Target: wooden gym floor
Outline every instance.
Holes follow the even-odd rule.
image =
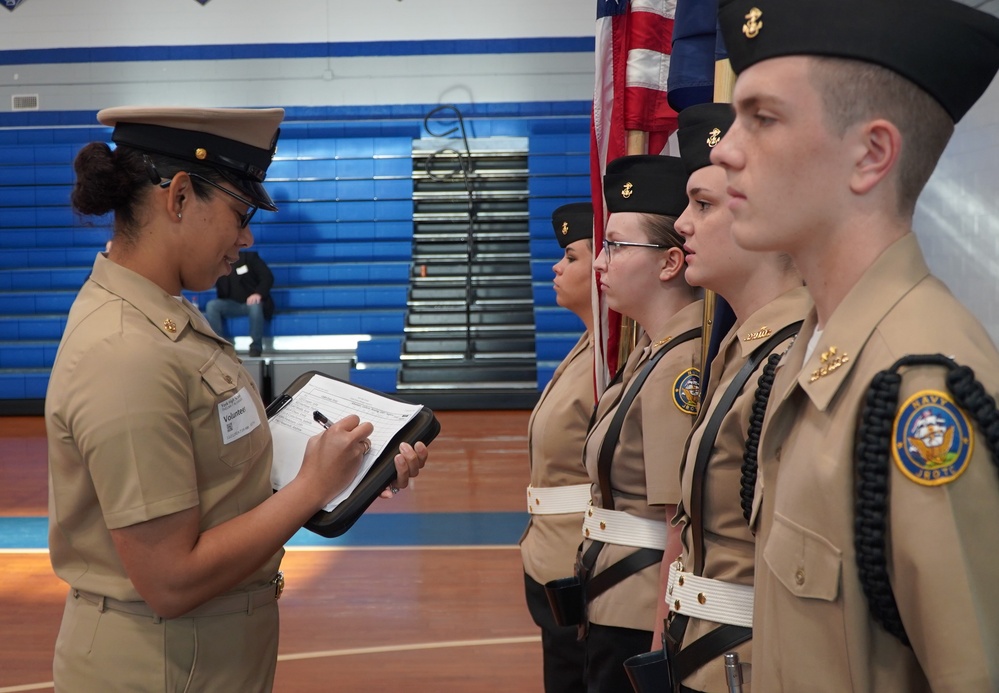
[[[379,499],[345,536],[332,541],[303,530],[290,543],[282,566],[288,583],[281,601],[281,634],[275,689],[277,693],[404,691],[412,693],[542,691],[540,638],[524,604],[522,567],[516,543],[528,517],[523,505],[528,477],[526,450],[527,411],[437,412],[443,430],[431,447],[431,459],[413,487],[391,500]],[[67,588],[52,572],[45,547],[47,493],[46,442],[42,417],[0,417],[0,669],[0,693],[51,690],[51,658]]]

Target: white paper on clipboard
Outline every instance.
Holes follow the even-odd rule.
[[[313,419],[313,411],[321,411],[332,423],[355,413],[362,422],[370,422],[375,428],[370,436],[371,448],[364,457],[359,471],[347,488],[323,508],[329,512],[346,499],[362,480],[396,433],[419,413],[421,406],[402,402],[339,380],[315,374],[269,422],[273,439],[272,488],[278,490],[293,480],[300,470],[309,438],[323,432],[323,427]]]

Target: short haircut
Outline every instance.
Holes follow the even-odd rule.
[[[813,56],[810,68],[811,81],[821,94],[828,125],[841,136],[850,127],[863,120],[883,118],[893,123],[901,132],[903,144],[897,166],[898,212],[904,216],[912,216],[918,198],[934,169],[954,130],[953,120],[941,105],[927,93],[905,78],[890,70],[874,64],[851,59]]]

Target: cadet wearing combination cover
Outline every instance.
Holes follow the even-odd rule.
[[[234,352],[180,292],[209,290],[253,240],[248,224],[257,208],[277,210],[262,184],[275,147],[282,109],[111,108],[98,113],[99,122],[113,127],[114,151],[101,141],[88,144],[77,154],[72,205],[82,215],[114,213],[114,237],[109,256],[100,253],[70,312],[45,399],[49,453],[49,547],[53,569],[70,587],[53,660],[56,691],[270,691],[276,667],[282,546],[304,522],[344,488],[358,469],[372,426],[350,415],[309,441],[299,476],[276,494],[270,484],[272,444],[264,408],[253,382]],[[405,446],[395,460],[401,486],[424,465],[427,450]]]
[[[610,162],[603,182],[609,216],[603,249],[594,262],[609,308],[634,320],[644,333],[623,368],[621,381],[608,387],[599,400],[594,424],[585,442],[584,459],[594,491],[584,524],[585,541],[580,562],[587,604],[587,682],[589,692],[624,691],[631,687],[622,662],[631,656],[650,650],[659,598],[659,571],[664,549],[674,556],[679,554],[678,531],[668,532],[668,523],[679,501],[679,467],[683,445],[692,425],[700,394],[699,369],[703,304],[682,276],[685,266],[681,240],[672,225],[686,205],[686,172],[678,157],[628,156]]]
[[[910,226],[915,204],[957,122],[989,85],[999,67],[999,19],[946,0],[881,1],[737,0],[720,9],[721,28],[737,78],[734,94],[735,124],[711,156],[726,169],[737,243],[751,249],[789,252],[816,303],[777,373],[759,448],[759,475],[754,508],[757,546],[752,685],[758,691],[959,692],[999,691],[999,471],[996,464],[999,423],[991,393],[999,392],[999,355],[981,325],[929,271]]]
[[[812,303],[789,257],[784,253],[747,251],[736,245],[731,235],[732,217],[724,169],[710,164],[709,153],[723,138],[734,118],[729,104],[704,104],[684,109],[679,115],[678,139],[681,157],[690,175],[687,184],[688,206],[676,223],[676,229],[685,240],[687,283],[714,291],[728,302],[736,316],[735,326],[722,338],[681,466],[682,501],[675,522],[682,522],[683,556],[663,559],[670,563],[665,602],[671,612],[670,636],[680,645],[672,666],[673,677],[687,690],[728,693],[723,654],[736,650],[745,669],[750,662],[754,557],[754,539],[745,518],[740,498],[743,460],[758,379],[770,354],[784,352]]]
[[[553,212],[552,221],[555,237],[565,256],[554,265],[554,287],[558,304],[578,315],[587,328],[554,373],[531,415],[528,426],[528,439],[530,459],[530,485],[527,489],[527,505],[531,518],[520,543],[524,567],[527,604],[535,622],[542,630],[545,693],[585,691],[584,676],[585,655],[583,642],[577,638],[577,626],[557,626],[544,589],[545,583],[571,574],[580,541],[580,529],[590,496],[590,481],[582,461],[582,448],[595,402],[592,331],[593,315],[591,305],[593,208],[591,202],[565,204]]]

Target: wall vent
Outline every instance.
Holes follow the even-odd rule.
[[[18,111],[39,110],[39,94],[23,94],[21,95],[11,95],[11,105],[12,111]]]

